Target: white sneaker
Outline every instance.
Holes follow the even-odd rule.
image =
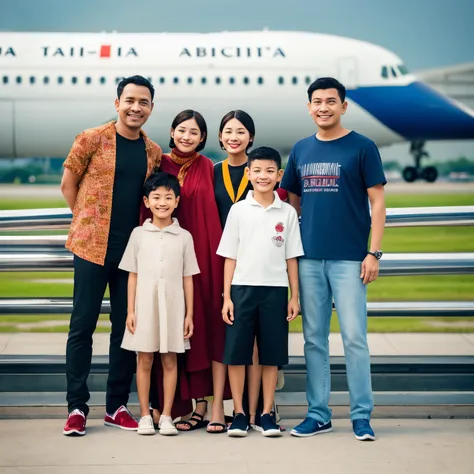
[[[174,436],[178,434],[178,430],[177,429],[172,422],[172,417],[168,416],[161,415],[159,422],[159,433],[160,435],[169,436]]]
[[[148,415],[147,416],[141,417],[138,424],[138,434],[141,435],[153,435],[155,434],[155,430],[153,425],[153,421],[152,416]]]

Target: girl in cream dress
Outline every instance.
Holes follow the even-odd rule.
[[[166,173],[157,173],[150,176],[145,183],[145,204],[152,212],[153,218],[133,230],[119,268],[129,272],[128,295],[128,311],[126,327],[122,343],[122,349],[138,352],[137,369],[137,388],[141,411],[141,417],[138,430],[138,434],[154,434],[153,422],[149,410],[149,397],[151,369],[155,352],[159,352],[163,368],[164,406],[159,425],[161,435],[174,435],[178,433],[171,420],[171,410],[175,393],[177,376],[177,353],[181,353],[190,348],[190,338],[193,332],[193,283],[192,276],[199,273],[192,236],[189,232],[181,228],[177,220],[171,217],[179,202],[180,187],[176,178]]]

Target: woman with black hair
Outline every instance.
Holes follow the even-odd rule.
[[[219,129],[219,141],[222,149],[227,152],[227,158],[223,161],[216,164],[214,168],[214,190],[221,224],[224,228],[231,206],[235,203],[245,199],[249,191],[253,189],[246,172],[247,164],[247,154],[253,144],[255,136],[255,125],[251,116],[243,110],[234,110],[229,112],[222,118]],[[253,359],[253,365],[248,365],[243,404],[249,418],[250,425],[255,429],[259,429],[259,418],[260,412],[263,408],[263,401],[261,391],[262,366],[258,362],[258,351],[255,344]],[[207,427],[208,432],[220,433],[226,431],[225,426],[211,417],[211,422]],[[287,200],[286,192],[282,189],[276,190],[282,200]]]
[[[179,113],[172,122],[170,133],[170,143],[171,153],[162,157],[160,170],[176,176],[181,186],[180,202],[176,214],[180,226],[190,232],[193,238],[200,274],[193,276],[194,289],[193,306],[194,332],[191,342],[191,349],[181,358],[178,384],[172,414],[173,418],[185,415],[192,411],[192,399],[196,400],[196,407],[190,418],[176,423],[177,430],[190,431],[208,426],[204,419],[207,409],[207,401],[203,398],[214,394],[214,404],[219,406],[223,414],[223,399],[226,374],[225,366],[221,363],[224,349],[225,325],[221,317],[223,284],[223,259],[216,254],[222,231],[217,207],[214,195],[214,170],[212,160],[199,153],[205,146],[207,135],[207,125],[201,114],[193,110],[186,110]],[[155,424],[159,415],[159,401],[163,400],[163,388],[158,382],[163,378],[157,375],[157,397],[152,397]],[[154,371],[158,375],[162,369],[158,358],[154,365]]]

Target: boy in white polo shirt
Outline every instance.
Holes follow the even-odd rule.
[[[261,419],[262,435],[272,437],[281,436],[280,428],[271,415],[277,379],[278,366],[288,364],[288,322],[296,318],[299,313],[298,292],[298,268],[297,257],[302,256],[303,252],[297,214],[293,207],[281,201],[273,188],[282,179],[281,158],[276,149],[261,147],[254,150],[248,157],[248,176],[253,186],[246,199],[233,205],[228,216],[222,238],[217,253],[225,258],[223,319],[227,323],[224,358],[223,362],[229,365],[229,377],[234,405],[235,418],[227,434],[232,437],[246,436],[249,428],[248,414],[244,413],[242,402],[245,378],[245,365],[251,365],[254,342],[256,337],[259,354],[259,362],[263,367],[262,376],[264,407]],[[291,291],[291,297],[288,303],[288,283]]]

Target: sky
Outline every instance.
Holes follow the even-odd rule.
[[[234,0],[228,1],[208,0],[81,0],[74,2],[62,0],[0,0],[0,31],[101,32],[205,32],[255,30],[261,29],[307,31],[346,36],[374,43],[389,49],[401,57],[412,72],[467,62],[474,62],[474,0],[245,0]],[[429,144],[435,159],[440,159],[465,155],[474,158],[474,143]],[[408,160],[408,144],[391,147],[387,152],[390,157]]]

